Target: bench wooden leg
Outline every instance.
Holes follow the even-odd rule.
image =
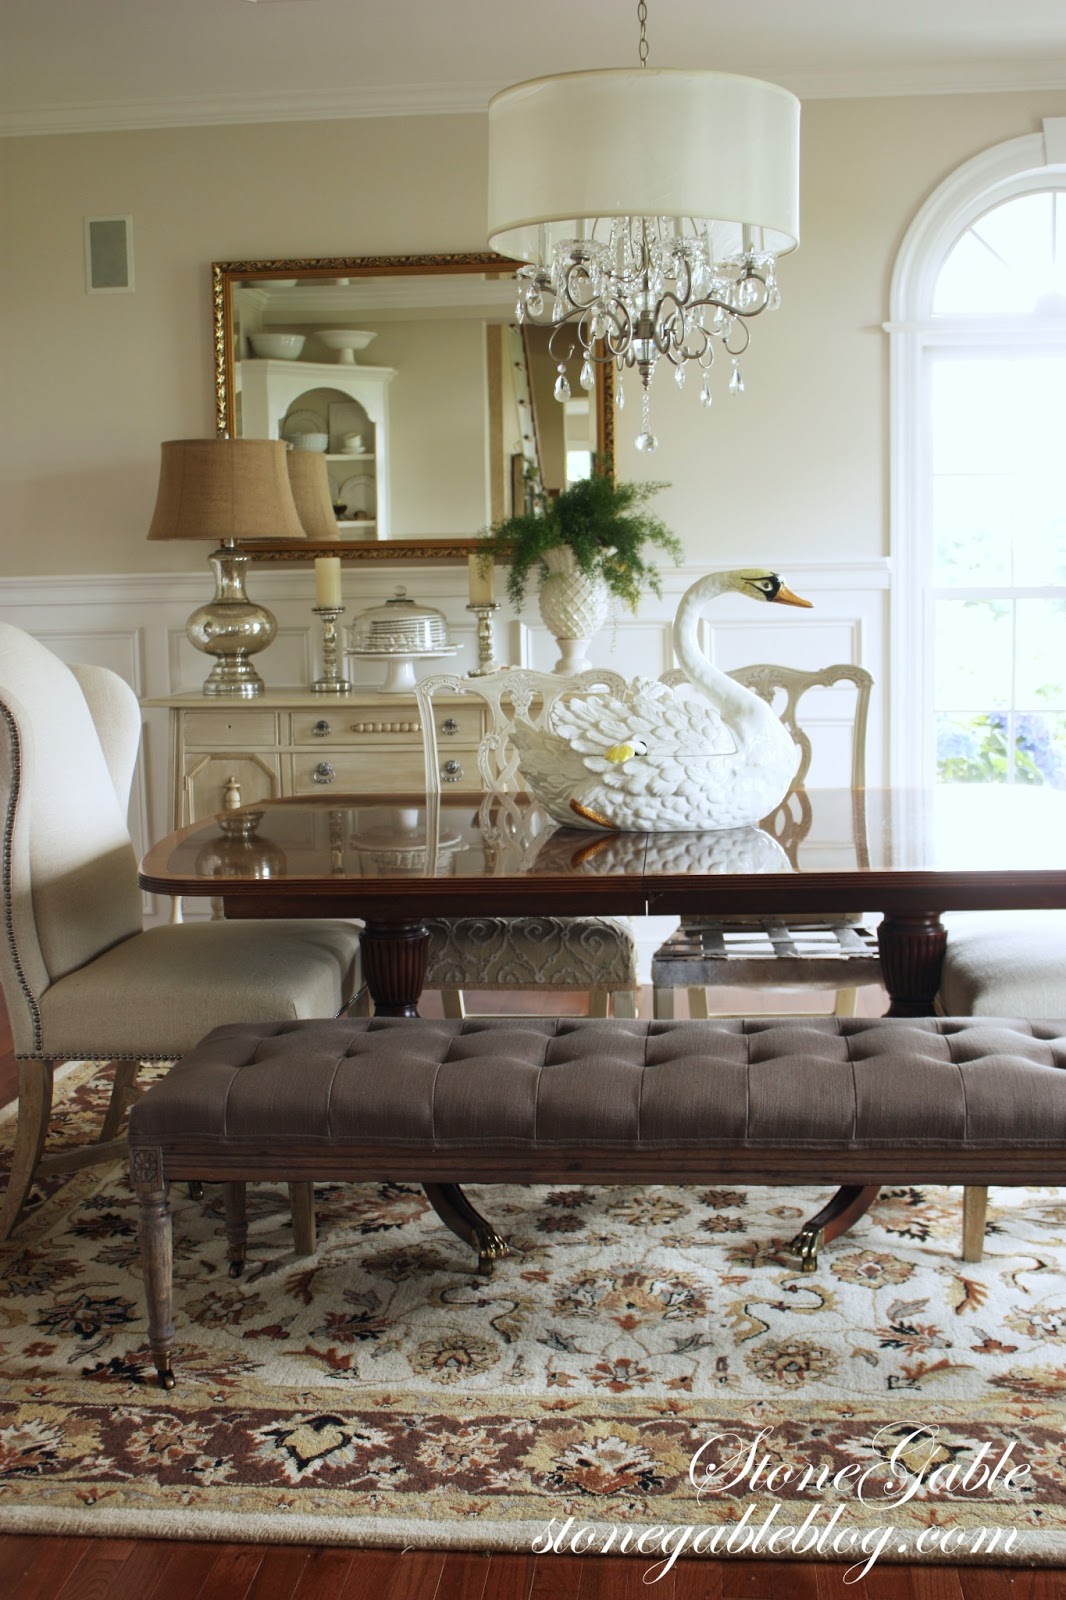
[[[423,1183],[422,1187],[432,1207],[446,1227],[478,1253],[478,1272],[485,1276],[491,1275],[496,1261],[508,1255],[507,1243],[472,1205],[458,1185]]]
[[[247,1185],[243,1182],[228,1182],[223,1184],[223,1200],[230,1278],[241,1276],[246,1260],[247,1234]]]
[[[988,1192],[987,1186],[966,1185],[963,1192],[963,1224],[962,1259],[967,1262],[978,1262],[982,1260],[985,1234]]]
[[[176,1385],[173,1369],[174,1330],[172,1318],[173,1278],[172,1227],[163,1172],[162,1152],[157,1148],[142,1148],[133,1150],[131,1158],[131,1178],[139,1206],[138,1226],[148,1320],[149,1345],[160,1384],[167,1391]]]
[[[870,1207],[878,1195],[880,1186],[847,1185],[839,1188],[826,1205],[809,1220],[791,1242],[790,1247],[800,1254],[802,1272],[811,1274],[816,1270],[818,1253],[821,1247],[849,1229]]]

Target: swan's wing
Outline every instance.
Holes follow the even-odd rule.
[[[590,777],[583,757],[573,749],[567,741],[556,734],[516,721],[509,736],[518,756],[520,771],[536,796],[558,820],[565,820],[570,816],[569,801],[572,795],[587,784]]]
[[[717,709],[707,699],[650,680],[634,679],[622,697],[606,694],[572,695],[561,700],[553,710],[554,730],[582,754],[600,756],[616,744],[643,741],[650,756],[727,753],[737,748]]]

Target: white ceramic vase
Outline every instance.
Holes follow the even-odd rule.
[[[577,566],[573,550],[566,544],[544,551],[543,559],[550,572],[540,587],[539,604],[542,619],[559,644],[560,657],[554,668],[555,673],[571,675],[587,670],[592,665],[586,655],[588,642],[602,627],[607,617],[610,593],[604,578],[583,573]]]

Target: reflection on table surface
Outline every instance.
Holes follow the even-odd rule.
[[[961,873],[971,876],[997,872],[1054,875],[1066,873],[1066,794],[1048,790],[962,785],[930,790],[814,790],[794,797],[760,828],[684,833],[595,834],[558,827],[530,796],[402,795],[391,797],[350,795],[256,803],[257,818],[234,839],[234,816],[208,819],[161,841],[144,858],[143,877],[214,883],[259,876],[280,880],[499,879],[662,879],[712,875]]]

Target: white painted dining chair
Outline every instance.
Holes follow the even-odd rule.
[[[218,1023],[334,1017],[362,994],[358,928],[341,921],[223,921],[144,928],[137,864],[125,817],[142,726],[137,698],[121,677],[101,667],[67,666],[37,640],[9,624],[0,623],[0,814],[3,818],[2,897],[4,928],[0,943],[0,977],[18,1061],[18,1112],[11,1174],[0,1211],[0,1240],[10,1235],[37,1179],[125,1155],[125,1140],[118,1137],[141,1063],[178,1058]],[[97,1143],[46,1153],[55,1067],[74,1059],[99,1062],[113,1068],[113,1087]],[[298,1242],[307,1237],[310,1190],[293,1194]]]
[[[424,919],[430,933],[425,989],[440,991],[445,1016],[457,1018],[465,1015],[464,991],[539,991],[588,993],[588,1015],[630,1017],[636,1016],[637,948],[630,918],[597,916],[564,917],[552,915],[503,917],[481,916]],[[602,686],[619,693],[625,682],[616,674],[595,668],[574,677],[518,669],[507,669],[473,678],[444,673],[423,678],[416,687],[425,758],[427,791],[433,795],[455,782],[497,797],[527,793],[510,733],[517,719],[539,727],[550,725],[552,711],[562,694]],[[432,697],[440,693],[476,696],[484,707],[485,726],[477,752],[477,774],[448,770],[459,765],[438,743]]]
[[[690,1017],[711,1016],[707,994],[721,987],[831,991],[834,1015],[854,1015],[858,988],[882,982],[875,924],[851,915],[724,917],[693,914],[683,918],[679,927],[655,953],[652,962],[654,1016],[672,1018],[674,990],[687,989]],[[810,824],[810,805],[804,789],[813,754],[810,736],[801,719],[801,703],[811,691],[850,686],[850,777],[853,794],[864,790],[866,732],[873,679],[865,668],[844,662],[811,672],[767,663],[733,670],[729,676],[773,705],[796,745],[797,767],[790,792],[775,815],[778,839],[786,850],[795,850]],[[861,858],[866,850],[864,816],[856,818],[856,848]],[[664,682],[679,684],[688,680],[682,671],[665,673]]]

